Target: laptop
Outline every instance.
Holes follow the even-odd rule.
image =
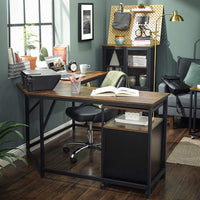
[[[68,73],[65,65],[61,55],[57,55],[55,56],[45,57],[45,60],[47,64],[48,68],[55,71],[61,75],[61,80],[69,80],[69,75],[71,78],[72,74],[77,80],[80,76],[79,74],[72,73]]]

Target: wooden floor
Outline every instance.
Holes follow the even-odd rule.
[[[17,160],[17,168],[9,166],[7,167],[3,177],[0,177],[0,200],[116,200],[141,200],[146,199],[143,190],[134,190],[136,189],[113,186],[100,189],[100,183],[95,181],[81,179],[47,173],[46,174],[45,178],[41,178],[31,162],[26,166]],[[151,197],[152,200],[200,200],[200,167],[195,167],[183,165],[167,163],[167,167],[166,178],[161,180],[153,189]],[[68,133],[57,139],[57,140],[46,145],[46,166],[58,169],[64,169],[85,174],[96,175],[100,175],[100,152],[91,150],[87,150],[81,153],[78,158],[78,162],[72,165],[69,161],[69,155],[62,151],[62,147],[67,140],[70,134]],[[167,142],[167,158],[174,148],[183,136],[188,136],[188,128],[185,128],[168,129]],[[80,135],[86,136],[87,130],[84,128],[76,130],[76,138],[83,140],[86,139]],[[95,131],[95,138],[97,141],[100,137],[100,131]],[[37,151],[33,153],[37,156],[38,152]]]

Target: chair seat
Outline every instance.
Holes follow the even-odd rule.
[[[90,122],[88,121],[97,122],[101,122],[101,117],[102,113],[101,112],[101,108],[100,108],[97,106],[91,104],[89,105],[85,105],[83,104],[77,107],[70,107],[66,109],[66,113],[68,116],[76,121],[81,122]],[[116,115],[118,112],[117,110],[107,109],[105,107],[104,112],[104,121],[107,121]]]
[[[116,109],[112,109],[104,108],[104,112],[102,113],[102,109],[98,106],[88,103],[83,103],[82,105],[69,107],[66,110],[66,115],[72,119],[73,132],[75,129],[75,121],[82,122],[87,122],[88,126],[88,141],[86,142],[79,142],[67,143],[70,144],[76,144],[80,146],[80,145],[83,147],[80,147],[73,152],[70,157],[71,162],[74,163],[77,161],[76,155],[81,151],[85,149],[92,148],[94,148],[101,151],[101,147],[98,147],[102,144],[100,143],[94,143],[93,132],[92,126],[93,122],[102,122],[102,120],[105,122],[115,117],[119,112],[120,111]],[[116,88],[121,87],[128,86],[128,77],[125,73],[116,71],[110,71],[106,76],[101,86],[102,87],[115,84],[114,85]],[[67,153],[69,152],[69,148],[67,147],[63,147],[63,151]],[[101,114],[104,114],[103,119]]]

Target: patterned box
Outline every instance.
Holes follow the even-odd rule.
[[[139,120],[140,118],[141,115],[142,117],[142,112],[125,112],[125,119],[130,120]]]

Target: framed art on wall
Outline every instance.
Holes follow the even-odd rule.
[[[83,41],[92,40],[94,39],[94,12],[93,3],[79,3],[78,6],[78,29],[79,41]]]

